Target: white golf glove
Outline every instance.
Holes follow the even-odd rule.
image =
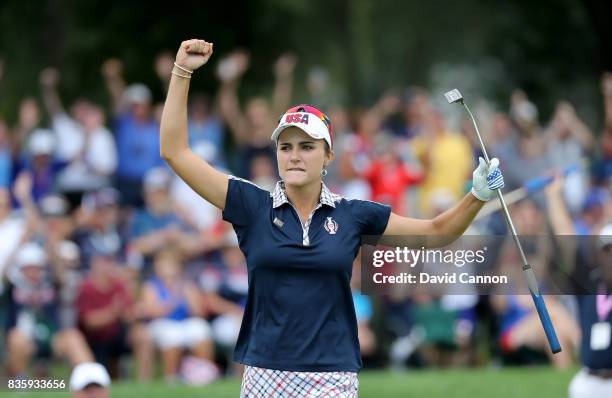
[[[492,199],[496,196],[495,190],[502,188],[504,184],[503,176],[499,168],[499,160],[496,158],[491,158],[488,168],[485,161],[482,157],[479,157],[479,165],[473,173],[473,185],[471,193],[478,199],[485,202]]]

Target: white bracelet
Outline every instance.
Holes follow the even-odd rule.
[[[194,72],[190,70],[179,65],[175,62],[174,61],[174,66],[178,67],[180,69],[185,72],[189,74],[191,74]]]
[[[191,79],[191,76],[187,75],[179,74],[181,73],[175,72],[174,70],[170,73],[172,74],[183,78],[190,79]]]

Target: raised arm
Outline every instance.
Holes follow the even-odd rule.
[[[294,75],[294,71],[296,63],[296,57],[292,54],[284,54],[278,58],[274,65],[275,84],[273,94],[273,108],[274,116],[280,115],[290,106],[293,88]]]
[[[568,130],[580,143],[580,144],[585,151],[590,151],[593,147],[595,139],[593,133],[589,128],[579,117],[576,113],[574,108],[568,101],[560,101],[557,105],[553,120],[547,132],[547,136],[552,137],[558,136],[563,130]]]
[[[579,240],[576,236],[574,225],[564,200],[563,195],[564,178],[562,174],[558,173],[552,183],[545,188],[545,192],[547,203],[546,209],[548,218],[553,234],[558,239],[558,260],[561,267],[566,273],[572,273],[576,268],[576,253],[578,248]]]
[[[575,231],[572,220],[564,201],[562,189],[563,191],[564,180],[561,174],[557,174],[553,182],[546,187],[545,191],[547,203],[546,210],[554,235],[575,235]]]
[[[485,202],[497,196],[496,191],[504,186],[503,177],[498,167],[499,161],[495,158],[491,159],[489,166],[485,165],[484,158],[479,158],[479,165],[473,174],[473,186],[471,191],[455,206],[432,219],[424,220],[402,217],[392,213],[389,219],[384,235],[404,237],[426,236],[425,242],[419,242],[427,247],[440,247],[451,243],[463,234],[483,206]]]
[[[243,51],[235,51],[219,63],[217,73],[221,83],[217,96],[217,100],[220,113],[223,120],[228,126],[236,142],[240,145],[247,143],[249,133],[246,118],[241,109],[237,93],[241,77],[247,69],[249,64],[249,57],[247,53]]]
[[[120,60],[113,58],[105,61],[102,66],[101,72],[104,78],[106,87],[111,97],[112,105],[114,113],[117,114],[121,112],[122,108],[122,98],[126,85],[126,84],[122,76],[122,64]]]
[[[460,202],[450,209],[432,219],[417,219],[400,216],[394,213],[391,213],[386,229],[384,233],[385,236],[412,237],[422,236],[426,237],[424,242],[418,242],[428,248],[444,246],[451,243],[463,234],[477,214],[483,206],[485,202],[478,199],[472,194],[468,193]],[[416,242],[409,239],[410,242]]]
[[[374,105],[367,111],[373,123],[378,127],[379,129],[388,117],[398,110],[401,104],[401,101],[396,89],[390,89],[384,93]]]
[[[174,67],[162,116],[160,128],[160,155],[176,173],[182,179],[195,191],[206,200],[220,209],[224,209],[227,194],[228,176],[215,169],[191,151],[188,145],[187,116],[187,102],[189,86],[191,75],[190,71],[194,71],[206,63],[212,54],[213,50],[213,44],[202,40],[194,40],[183,41],[176,55],[176,66]]]
[[[48,113],[51,117],[64,112],[64,109],[60,98],[58,94],[57,87],[59,79],[59,74],[57,70],[49,67],[41,71],[39,79],[41,87],[43,102]]]

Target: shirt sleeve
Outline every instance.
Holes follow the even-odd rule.
[[[361,235],[382,235],[386,228],[391,212],[390,206],[385,205],[375,202],[360,200],[351,200],[351,211],[357,225],[359,226]]]
[[[229,222],[235,226],[242,227],[247,226],[265,206],[270,205],[271,198],[269,192],[246,180],[240,179],[231,175],[228,180],[228,188],[225,206],[223,213],[223,219]]]

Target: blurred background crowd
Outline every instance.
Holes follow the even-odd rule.
[[[480,0],[412,2],[381,1],[257,0],[208,4],[188,0],[175,7],[152,1],[144,8],[135,2],[49,0],[43,3],[6,0],[0,6],[0,363],[8,376],[46,375],[55,363],[101,362],[113,377],[204,384],[215,378],[240,374],[241,369],[231,361],[248,286],[246,268],[235,235],[218,210],[197,196],[165,166],[159,155],[159,123],[176,47],[183,39],[199,37],[216,43],[211,63],[193,74],[189,99],[189,138],[193,152],[218,168],[271,190],[278,178],[271,134],[281,114],[291,105],[308,102],[329,114],[333,128],[335,157],[324,183],[344,197],[389,203],[397,214],[429,218],[449,208],[470,190],[471,174],[481,153],[471,124],[461,109],[444,103],[443,92],[458,87],[475,113],[490,155],[500,159],[508,193],[526,186],[530,195],[510,206],[519,235],[544,236],[530,252],[533,264],[558,264],[559,255],[568,274],[589,254],[593,262],[609,266],[612,240],[612,74],[600,72],[612,68],[610,2],[593,0],[490,2]],[[459,294],[401,291],[385,296],[360,295],[360,266],[356,259],[352,284],[365,367],[428,367],[547,363],[563,368],[578,363],[579,334],[591,324],[581,322],[571,296],[551,296],[546,299],[564,351],[548,357],[546,342],[530,296]],[[476,220],[468,234],[507,235],[501,214],[494,212]],[[498,261],[517,271],[521,264],[513,244],[499,248]],[[593,246],[569,245],[559,235],[600,236]],[[549,184],[533,190],[533,179],[550,175]]]
[[[79,97],[66,104],[59,93],[62,75],[51,67],[39,72],[40,95],[22,99],[14,125],[0,119],[0,273],[2,280],[3,363],[9,375],[45,374],[51,357],[65,358],[71,365],[94,360],[105,365],[113,377],[137,377],[143,381],[161,374],[166,380],[204,383],[221,376],[241,373],[229,357],[236,341],[248,285],[246,267],[233,230],[221,218],[220,211],[203,201],[168,169],[159,157],[159,123],[163,104],[154,100],[149,86],[124,80],[121,60],[108,59],[99,70],[108,90],[108,104]],[[334,191],[348,198],[366,199],[390,204],[396,213],[414,217],[432,217],[450,207],[469,191],[472,172],[481,153],[469,119],[448,119],[436,94],[419,87],[389,89],[368,107],[348,107],[325,98],[325,70],[315,69],[309,77],[309,98],[299,100],[321,106],[333,122],[335,159],[324,182]],[[543,120],[526,92],[516,89],[509,95],[509,109],[496,109],[493,104],[478,103],[477,115],[490,153],[500,159],[508,193],[537,177],[557,175],[550,184],[510,207],[520,235],[598,235],[612,219],[612,74],[604,74],[600,80],[604,109],[603,132],[590,130],[598,122],[582,119],[570,103],[560,98],[551,119]],[[474,366],[489,363],[547,362],[545,342],[529,296],[435,295],[420,291],[373,298],[360,294],[358,259],[353,280],[362,352],[367,366]],[[193,151],[214,166],[271,190],[277,180],[275,150],[269,136],[283,111],[293,104],[295,56],[286,53],[271,63],[274,78],[271,98],[255,97],[239,100],[240,80],[249,67],[249,54],[239,49],[223,56],[215,70],[206,67],[196,74],[215,73],[219,82],[217,92],[189,94],[189,137]],[[573,364],[580,331],[569,301],[551,297],[549,306],[565,351],[551,359],[556,366],[565,367]],[[468,233],[504,235],[506,229],[498,212],[479,219]],[[164,51],[152,62],[162,89],[168,86],[174,56]],[[519,265],[512,249],[501,250],[501,262]],[[605,239],[595,250],[609,251],[611,242]]]

